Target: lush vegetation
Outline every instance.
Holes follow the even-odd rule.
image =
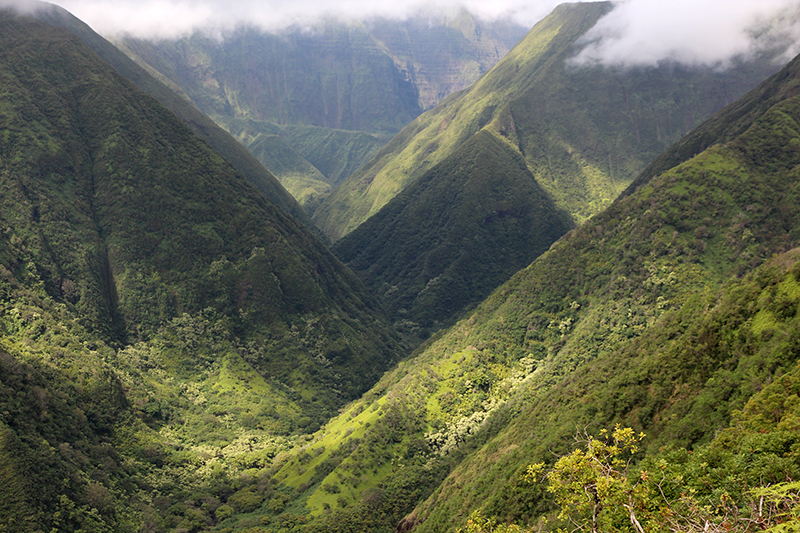
[[[259,470],[375,382],[401,353],[397,337],[364,287],[304,226],[287,216],[170,112],[129,83],[66,30],[4,12],[0,20],[0,50],[6,59],[0,67],[0,234],[0,429],[2,528],[11,531],[105,531],[194,529],[215,524],[228,512],[243,511],[274,488]],[[214,513],[223,500],[228,503],[219,516]]]
[[[550,466],[540,463],[528,465],[524,479],[531,483],[547,482],[546,492],[552,494],[559,513],[540,516],[539,525],[560,526],[557,531],[635,531],[639,533],[665,531],[710,532],[793,531],[800,525],[800,488],[797,456],[797,414],[798,368],[779,377],[750,400],[742,411],[735,412],[732,426],[724,430],[710,442],[691,449],[670,447],[644,458],[639,452],[646,435],[618,425],[611,432],[601,428],[597,437],[579,432],[575,439],[579,447],[559,458]],[[536,530],[513,524],[500,523],[475,511],[462,531],[466,533],[523,532]]]
[[[674,163],[643,179],[610,207],[569,232],[457,323],[402,360],[399,339],[367,289],[300,224],[290,218],[163,107],[127,82],[66,30],[3,13],[0,23],[0,188],[0,531],[303,532],[330,531],[520,531],[533,528],[663,530],[665,526],[689,530],[788,529],[798,517],[798,392],[800,388],[800,134],[799,57],[740,103],[704,126],[700,152],[687,159],[687,144],[678,145],[660,160]],[[447,269],[449,249],[477,241],[514,261],[521,247],[489,243],[470,216],[497,234],[519,232],[544,249],[548,241],[528,205],[558,215],[519,148],[527,136],[494,126],[473,136],[453,158],[431,165],[386,224],[412,214],[452,232],[403,253],[435,252],[417,263],[409,256],[401,266],[444,273],[440,280],[458,286],[460,271]],[[403,297],[419,300],[419,313],[436,309],[410,284]],[[466,170],[474,177],[469,188],[452,185]],[[576,430],[587,442],[574,444]]]
[[[526,266],[572,227],[571,218],[556,207],[527,169],[522,158],[497,135],[485,130],[476,135],[452,156],[433,168],[355,231],[335,244],[334,253],[356,272],[382,299],[398,329],[423,338],[452,320],[456,313],[477,303],[518,270]]]
[[[688,69],[667,63],[658,68],[619,70],[600,68],[572,68],[565,61],[576,52],[578,39],[612,6],[606,2],[563,4],[535,26],[503,59],[469,89],[452,95],[405,127],[368,165],[346,180],[315,212],[313,219],[333,242],[349,233],[434,166],[454,153],[477,132],[486,128],[507,138],[523,156],[531,174],[577,224],[606,207],[656,156],[703,120],[754,87],[777,67],[765,59],[756,60],[744,68],[721,74],[708,69]]]

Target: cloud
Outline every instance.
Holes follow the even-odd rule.
[[[796,0],[727,0],[723,3],[716,0],[628,0],[618,2],[610,13],[603,18],[588,32],[583,40],[584,47],[572,62],[579,65],[592,64],[621,67],[650,66],[669,60],[689,65],[706,65],[722,69],[730,65],[733,59],[750,57],[759,51],[779,48],[785,51],[781,59],[787,59],[799,52],[797,44],[800,39],[800,10]]]
[[[501,0],[490,2],[475,0],[341,0],[334,2],[327,0],[196,0],[51,0],[84,21],[99,33],[108,37],[125,34],[146,38],[171,38],[183,36],[197,30],[227,31],[242,24],[254,25],[268,31],[277,30],[294,24],[307,25],[324,18],[355,19],[363,20],[372,17],[402,18],[433,10],[452,10],[462,5],[478,16],[488,19],[506,18],[530,27],[556,6],[559,0]]]
[[[41,7],[41,3],[37,0],[0,0],[0,10],[10,9],[22,13],[32,13]]]
[[[795,0],[686,0],[616,0],[614,8],[593,27],[581,42],[583,48],[571,62],[576,65],[597,64],[620,67],[651,65],[668,60],[694,65],[702,64],[725,69],[735,57],[747,57],[761,50],[782,46],[785,52],[781,59],[787,60],[800,51],[800,4]],[[373,17],[402,18],[423,13],[439,14],[462,6],[484,19],[509,19],[530,28],[563,0],[380,0],[162,0],[50,0],[68,10],[108,38],[124,34],[151,39],[182,37],[198,30],[206,30],[220,35],[242,24],[254,25],[271,32],[292,25],[309,26],[324,18],[354,19],[363,20]],[[10,2],[30,4],[33,0],[0,0],[0,7]]]

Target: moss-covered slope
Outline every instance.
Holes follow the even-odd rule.
[[[380,294],[392,318],[406,330],[422,335],[430,328],[439,327],[466,307],[482,300],[495,288],[542,253],[573,226],[569,216],[558,209],[532,176],[519,155],[503,138],[489,131],[482,131],[475,135],[450,157],[434,167],[348,236],[336,243],[333,252],[359,274],[376,293]]]
[[[452,95],[405,127],[369,164],[342,184],[316,211],[312,220],[334,241],[352,231],[433,166],[443,161],[479,130],[486,128],[507,138],[523,156],[530,172],[563,210],[578,224],[610,203],[652,159],[705,118],[745,93],[777,68],[765,60],[720,74],[704,68],[690,69],[671,64],[653,68],[621,70],[571,66],[567,61],[579,50],[579,40],[612,6],[607,3],[564,4],[536,25],[502,60],[468,90]]]

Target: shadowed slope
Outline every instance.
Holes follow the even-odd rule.
[[[449,158],[433,168],[395,198],[383,209],[334,246],[334,253],[358,273],[375,292],[381,294],[391,316],[407,328],[427,328],[439,326],[468,306],[481,300],[516,271],[528,264],[573,226],[570,218],[556,207],[527,169],[521,157],[503,139],[488,131],[480,131]]]

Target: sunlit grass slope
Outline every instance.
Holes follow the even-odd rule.
[[[570,448],[576,430],[596,431],[619,422],[652,435],[648,452],[670,445],[691,447],[711,440],[754,393],[796,365],[800,335],[797,246],[800,242],[800,174],[800,100],[795,91],[800,70],[800,57],[757,89],[757,94],[782,94],[765,107],[759,99],[750,99],[749,124],[741,124],[740,133],[659,174],[566,236],[498,289],[469,316],[432,340],[329,426],[281,471],[286,483],[302,494],[313,517],[311,530],[354,531],[412,527],[420,531],[450,531],[477,508],[498,518],[531,523],[552,508],[543,491],[522,481],[527,463],[549,461]],[[295,472],[301,462],[303,471],[316,473],[304,484]],[[361,424],[358,417],[373,410],[381,416]],[[367,451],[378,441],[391,457]],[[341,431],[349,425],[358,438],[343,439]]]

